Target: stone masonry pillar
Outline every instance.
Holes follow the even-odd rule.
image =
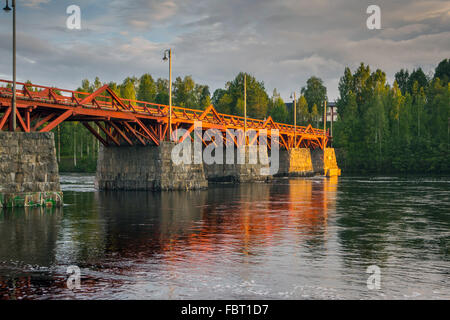
[[[172,190],[190,190],[207,188],[208,185],[203,168],[203,164],[195,164],[193,160],[191,164],[180,164],[176,165],[172,160],[172,153],[175,143],[169,142],[161,142],[160,146],[139,146],[101,147],[98,159],[96,179],[96,187],[101,190],[151,190],[155,191]],[[192,160],[194,155],[192,151]]]
[[[311,157],[311,153],[309,148],[296,148],[291,150],[281,149],[280,152],[280,166],[278,176],[303,177],[314,176],[314,171]]]
[[[227,150],[224,148],[223,153],[223,159],[222,163],[204,164],[205,172],[208,181],[215,182],[232,182],[236,183],[255,182],[264,182],[268,181],[273,177],[269,175],[269,158],[267,148],[259,149],[259,146],[253,145],[255,146],[243,146],[239,148],[234,147]],[[227,156],[227,151],[230,152],[231,149],[231,153]]]
[[[312,161],[315,174],[322,174],[328,176],[341,176],[341,171],[338,166],[336,159],[335,152],[334,148],[325,148],[324,150],[318,149],[312,150],[311,154],[312,156]]]
[[[62,206],[63,199],[59,181],[59,170],[57,160],[53,133],[42,133],[4,132],[0,131],[0,207],[18,207],[41,206]]]

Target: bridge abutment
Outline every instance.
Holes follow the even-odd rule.
[[[280,162],[279,171],[277,175],[278,176],[303,177],[308,177],[314,175],[314,170],[312,162],[311,153],[310,148],[296,148],[289,150],[283,149],[279,151],[280,153]]]
[[[267,150],[265,146],[260,149],[256,146],[244,146],[223,151],[223,159],[222,163],[218,163],[210,164],[204,163],[204,168],[207,179],[212,182],[232,182],[236,183],[257,182],[264,182],[268,181],[272,178],[269,174],[269,158]]]
[[[170,190],[190,190],[207,188],[208,184],[205,175],[202,164],[195,164],[192,160],[192,164],[180,164],[176,165],[172,160],[172,151],[176,144],[169,142],[161,142],[159,146],[139,146],[101,147],[99,154],[98,161],[96,179],[96,187],[101,190],[151,190],[155,191]]]
[[[4,132],[0,131],[0,207],[19,207],[42,206],[62,206],[62,193],[60,188],[58,166],[53,133],[42,133]]]

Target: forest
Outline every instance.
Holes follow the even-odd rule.
[[[426,75],[420,67],[411,71],[402,69],[396,73],[394,82],[389,84],[383,71],[378,69],[373,71],[363,63],[353,72],[346,67],[339,83],[339,97],[336,102],[338,119],[334,124],[333,135],[333,145],[337,150],[339,163],[345,172],[359,174],[381,173],[400,174],[425,173],[442,174],[450,172],[450,84],[450,59],[445,59],[438,64],[432,74]],[[243,89],[244,75],[242,71],[222,88],[215,90],[212,96],[208,85],[195,83],[191,76],[177,77],[173,83],[172,89],[173,105],[198,109],[204,109],[212,103],[219,112],[239,115],[243,115],[244,103],[244,93]],[[60,171],[83,172],[95,172],[99,144],[91,134],[78,122],[64,123],[54,130]],[[263,83],[250,74],[245,74],[247,79],[247,116],[262,119],[270,115],[277,122],[294,123],[293,111],[288,108],[275,88],[270,97]],[[121,83],[105,82],[122,98],[165,104],[169,102],[169,80],[160,78],[155,80],[151,74],[146,73],[140,77],[128,77]],[[297,102],[297,125],[306,125],[311,123],[316,127],[322,128],[323,103],[327,100],[327,89],[320,78],[311,76],[301,88]],[[78,91],[93,92],[104,84],[97,77],[92,83],[86,79],[82,81]]]
[[[353,73],[347,68],[340,80],[339,87],[340,96],[337,102],[339,119],[335,127],[335,146],[343,155],[340,165],[348,172],[363,173],[415,173],[442,174],[450,172],[450,87],[449,83],[450,71],[450,60],[446,59],[438,64],[433,75],[425,75],[421,68],[416,69],[411,72],[402,69],[395,74],[395,80],[391,86],[386,81],[386,74],[380,70],[371,71],[369,66],[363,64]]]

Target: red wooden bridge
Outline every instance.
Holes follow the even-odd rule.
[[[120,98],[106,85],[91,93],[80,92],[26,83],[17,83],[16,96],[16,112],[17,130],[25,132],[49,132],[65,121],[77,121],[81,123],[105,146],[116,145],[159,145],[161,141],[168,139],[169,113],[169,106],[141,101]],[[324,149],[331,138],[328,132],[308,126],[296,126],[274,122],[271,117],[264,120],[247,118],[246,131],[254,130],[256,134],[250,139],[243,139],[243,135],[235,134],[244,131],[245,123],[244,117],[218,113],[211,104],[206,110],[197,110],[172,106],[172,131],[175,138],[180,128],[188,131],[176,141],[180,142],[189,137],[194,133],[194,122],[202,121],[202,130],[217,129],[223,134],[223,141],[240,146],[246,143],[250,145],[259,144],[259,131],[266,128],[268,141],[272,139],[271,130],[275,129],[279,130],[279,139],[273,139],[279,143],[281,148],[289,149],[296,148],[317,148]],[[13,82],[5,80],[0,80],[0,129],[5,131],[12,127],[12,89],[7,87]]]

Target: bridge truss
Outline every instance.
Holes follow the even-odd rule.
[[[17,83],[16,96],[16,114],[17,130],[24,132],[49,132],[65,121],[78,121],[98,139],[104,146],[141,145],[159,145],[161,141],[168,140],[169,112],[169,106],[146,102],[119,98],[113,90],[106,85],[91,93],[80,92],[31,84]],[[198,132],[195,128],[195,123],[201,121],[203,132],[209,129],[216,129],[221,131],[224,144],[233,144],[237,146],[248,145],[257,145],[262,140],[259,135],[262,130],[267,130],[267,140],[278,143],[281,148],[289,149],[296,148],[319,148],[324,149],[331,138],[328,132],[308,126],[296,126],[274,122],[271,116],[264,120],[247,118],[246,130],[255,132],[252,138],[244,138],[244,134],[237,134],[244,131],[245,123],[244,117],[218,113],[212,105],[205,110],[199,110],[172,106],[172,141],[181,142],[188,138],[192,139]],[[13,82],[5,80],[0,80],[0,130],[6,131],[12,128],[12,89],[7,86]],[[203,133],[200,137],[205,145],[214,142],[214,138],[203,140]],[[273,139],[271,130],[278,130],[279,134],[278,139]],[[176,134],[179,129],[186,129],[185,134],[181,135]]]

